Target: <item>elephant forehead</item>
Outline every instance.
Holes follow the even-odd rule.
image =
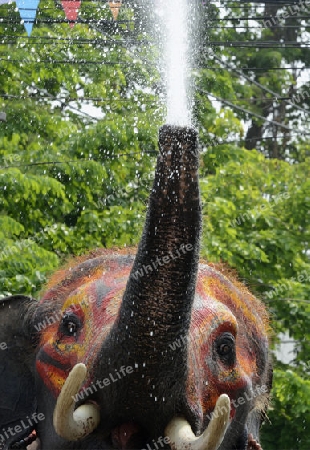
[[[224,304],[209,296],[203,297],[196,295],[192,313],[191,328],[191,335],[194,337],[195,341],[201,343],[207,340],[209,336],[213,335],[215,331],[219,332],[228,331],[236,335],[238,328],[238,324],[237,319],[229,308]]]
[[[47,286],[47,290],[42,295],[41,303],[56,301],[60,304],[66,301],[70,295],[82,286],[88,285],[92,282],[98,280],[103,280],[107,287],[115,286],[117,282],[121,282],[128,279],[133,260],[133,256],[120,254],[110,251],[104,251],[103,255],[91,258],[81,262],[73,260],[63,269],[57,272],[50,280]]]
[[[196,296],[194,304],[194,310],[203,310],[209,305],[221,315],[226,315],[225,310],[229,310],[236,319],[239,327],[247,330],[247,334],[255,334],[262,337],[267,335],[269,330],[269,325],[268,316],[265,308],[261,302],[248,291],[246,287],[233,278],[229,278],[222,273],[204,264],[200,265],[197,283]]]
[[[87,319],[92,321],[92,333],[97,327],[101,329],[110,323],[111,320],[114,320],[118,312],[124,291],[126,286],[127,278],[122,276],[118,277],[115,273],[113,279],[108,280],[104,277],[98,280],[94,281],[82,286],[72,293],[64,303],[61,310],[64,315],[69,310],[75,312],[82,310],[83,314],[87,315]],[[90,328],[89,323],[88,323],[86,328]]]

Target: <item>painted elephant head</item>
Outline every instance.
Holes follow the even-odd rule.
[[[13,296],[0,300],[1,329],[0,334],[0,448],[23,448],[38,436],[42,449],[133,449],[160,450],[164,448],[202,450],[259,450],[258,433],[262,415],[267,405],[271,374],[268,356],[268,317],[263,305],[227,272],[199,262],[199,244],[201,224],[201,211],[199,198],[197,136],[193,129],[163,126],[159,135],[160,151],[143,234],[135,257],[124,251],[103,250],[94,252],[83,259],[72,261],[62,270],[53,276],[40,301],[22,296]]]

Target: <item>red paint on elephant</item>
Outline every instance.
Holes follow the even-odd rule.
[[[238,397],[242,393],[246,392],[251,393],[261,378],[261,374],[266,370],[265,364],[268,345],[267,337],[269,332],[268,316],[264,307],[249,291],[221,266],[214,266],[221,269],[223,273],[202,263],[199,269],[195,300],[193,307],[188,348],[189,368],[187,383],[187,396],[191,409],[196,416],[200,418],[202,429],[209,419],[219,396],[224,393],[228,394],[232,401],[232,416],[235,415]],[[218,339],[225,339],[226,336],[235,341],[235,357],[231,355],[229,360],[219,357],[215,347]],[[246,397],[252,401],[254,397]]]
[[[77,265],[73,266],[69,264],[67,268],[56,274],[48,285],[49,289],[43,296],[41,302],[43,310],[47,302],[59,303],[59,311],[53,315],[57,320],[53,323],[45,327],[41,334],[40,348],[36,363],[37,371],[46,385],[53,394],[58,396],[67,376],[74,365],[79,362],[84,363],[88,368],[92,368],[104,341],[116,319],[126,285],[132,263],[132,257],[122,257],[112,251],[101,250],[96,253],[97,257],[90,259],[79,260]],[[79,332],[74,333],[75,320],[80,320]],[[41,323],[48,322],[48,316],[41,317]],[[90,383],[91,373],[89,373],[89,379],[86,385]],[[71,328],[73,333],[67,333]]]

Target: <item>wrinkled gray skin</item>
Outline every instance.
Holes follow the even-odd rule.
[[[33,326],[38,307],[36,301],[22,296],[14,296],[0,301],[0,316],[1,320],[0,341],[7,343],[7,349],[0,351],[0,435],[7,431],[2,447],[7,448],[14,442],[27,438],[31,430],[35,428],[40,439],[42,449],[105,449],[116,448],[157,450],[165,447],[159,440],[171,419],[177,415],[184,416],[190,423],[194,432],[200,434],[209,420],[200,416],[187,399],[188,347],[186,340],[177,352],[168,345],[183,337],[188,335],[198,267],[201,218],[198,182],[198,157],[196,132],[191,129],[165,126],[160,131],[160,151],[144,231],[116,320],[98,351],[94,366],[90,368],[93,380],[106,378],[122,366],[132,366],[136,368],[131,375],[111,384],[96,394],[96,402],[100,405],[101,421],[99,427],[87,437],[76,442],[66,441],[56,434],[53,425],[53,416],[56,400],[36,372],[35,360],[40,355],[39,336]],[[238,409],[236,418],[231,425],[219,450],[245,450],[248,442],[248,427],[257,439],[261,417],[260,413],[249,411],[252,407],[250,402]],[[183,253],[149,273],[138,277],[133,276],[138,270],[151,264],[157,257],[162,258],[170,252],[174,253],[183,245],[190,244],[192,250]],[[25,428],[11,436],[8,429],[21,424],[22,419],[27,426],[34,412],[44,414],[45,419]],[[260,383],[268,381],[267,357],[262,349]],[[133,264],[131,258],[121,257],[124,266]],[[45,315],[54,310],[52,303]],[[255,441],[251,449],[255,450],[259,448]],[[76,361],[66,368],[68,373]]]

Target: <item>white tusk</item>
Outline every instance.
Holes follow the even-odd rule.
[[[53,416],[53,422],[56,433],[64,439],[70,441],[75,441],[83,438],[90,434],[99,424],[100,419],[99,408],[94,404],[83,404],[74,411],[75,403],[74,397],[79,391],[87,375],[87,369],[85,365],[81,363],[77,363],[72,369],[63,386],[57,401]]]
[[[183,418],[179,417],[174,418],[168,425],[165,430],[165,434],[169,439],[171,448],[175,450],[217,450],[223,440],[230,421],[229,422],[230,414],[230,400],[227,394],[222,394],[218,399],[215,406],[210,423],[202,435],[196,437],[192,431],[190,424]]]

